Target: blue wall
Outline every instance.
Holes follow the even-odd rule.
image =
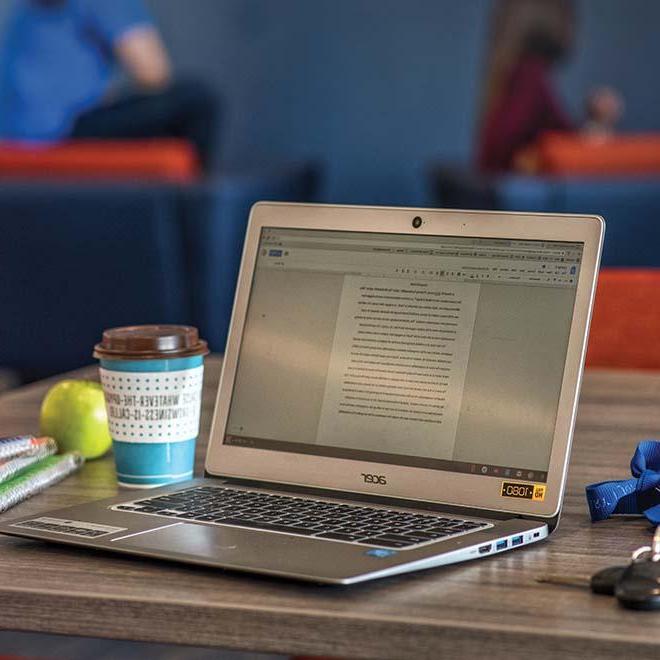
[[[419,199],[423,165],[436,157],[464,158],[471,140],[483,38],[490,1],[486,0],[193,0],[183,5],[182,0],[151,0],[151,5],[159,20],[180,70],[199,72],[225,95],[228,109],[223,162],[231,166],[302,157],[318,158],[326,167],[328,200],[341,202],[410,203]]]
[[[657,74],[657,68],[660,63],[660,40],[657,35],[660,24],[660,3],[656,0],[583,0],[578,3],[580,20],[577,45],[573,58],[561,77],[564,98],[576,117],[581,115],[585,91],[593,85],[610,84],[617,88],[625,98],[627,106],[622,128],[634,131],[660,130],[660,81]]]

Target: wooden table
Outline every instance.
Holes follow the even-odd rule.
[[[318,586],[83,551],[6,537],[0,537],[0,628],[9,629],[289,653],[401,659],[478,657],[505,658],[619,659],[660,658],[660,613],[635,613],[621,609],[612,598],[591,595],[586,589],[538,584],[536,578],[545,574],[588,575],[603,567],[626,560],[632,550],[650,541],[649,526],[641,519],[615,519],[592,525],[587,514],[583,486],[596,480],[627,477],[627,465],[638,440],[660,435],[660,374],[590,372],[584,384],[563,518],[557,533],[545,543],[495,558],[349,587]],[[116,494],[111,457],[88,463],[80,473],[4,515],[8,518]],[[0,435],[36,430],[39,403],[49,383],[43,382],[0,396]],[[202,437],[207,438],[220,361],[215,357],[208,361]],[[199,446],[198,467],[201,472],[204,448]],[[94,378],[94,369],[81,374]]]

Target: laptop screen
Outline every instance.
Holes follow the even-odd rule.
[[[546,481],[582,254],[583,243],[266,228],[261,236],[224,440],[224,444],[460,472]]]

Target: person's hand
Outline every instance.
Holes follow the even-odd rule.
[[[160,90],[167,86],[171,79],[171,67],[165,46],[157,30],[150,26],[138,26],[129,30],[119,38],[114,47],[119,62],[132,81],[145,90]]]
[[[587,112],[589,121],[601,126],[602,128],[611,129],[616,125],[623,115],[624,109],[624,101],[622,96],[615,90],[609,87],[601,87],[593,90],[589,95],[587,99]]]

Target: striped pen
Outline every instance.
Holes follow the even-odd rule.
[[[48,437],[38,437],[30,435],[0,438],[0,461],[2,461],[16,457],[23,456],[31,456],[37,454],[47,455],[55,451],[48,452],[48,449],[54,447],[56,452],[57,447],[54,440]]]
[[[50,456],[39,461],[8,481],[0,484],[0,513],[40,492],[78,470],[84,463],[83,457],[77,452],[71,452],[62,455]]]
[[[0,483],[6,481],[36,463],[47,457],[55,454],[58,448],[56,442],[51,438],[43,437],[45,438],[35,438],[33,443],[22,453],[17,455],[13,453],[10,457],[0,458]]]

